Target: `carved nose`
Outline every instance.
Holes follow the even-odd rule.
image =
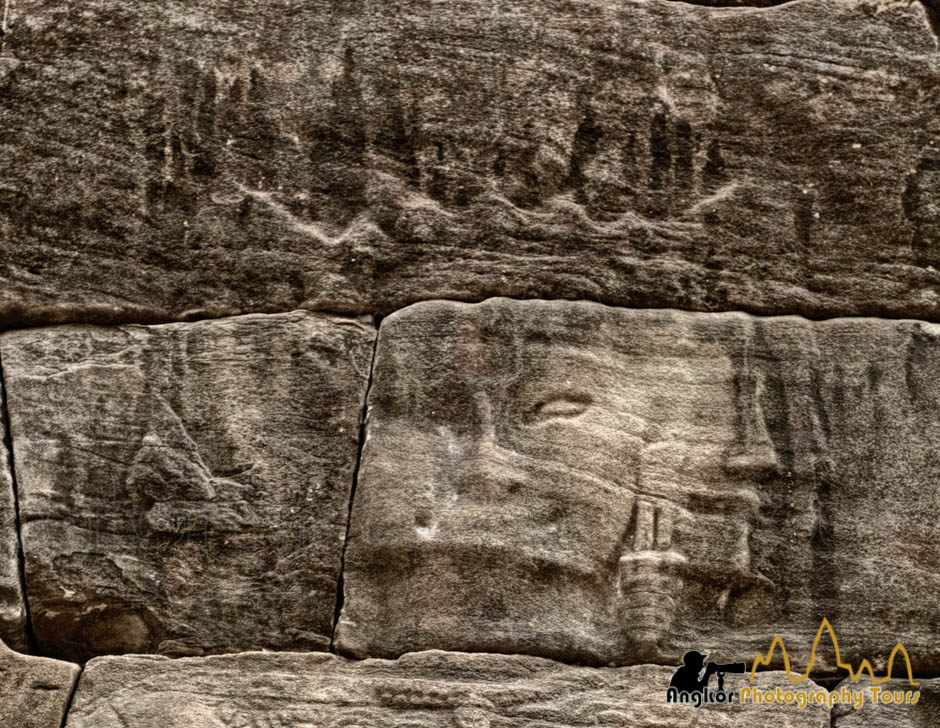
[[[490,405],[485,396],[481,395],[477,398],[477,409],[481,422],[476,438],[468,450],[461,468],[457,484],[457,493],[488,502],[501,499],[518,491],[524,485],[524,473],[516,466],[517,455],[512,450],[502,447],[499,443]]]
[[[764,380],[758,375],[751,374],[739,378],[737,385],[738,394],[736,398],[737,420],[737,440],[726,455],[725,470],[732,478],[750,480],[762,480],[780,472],[781,468],[777,453],[767,430],[760,400]]]

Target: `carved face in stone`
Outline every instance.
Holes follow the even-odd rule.
[[[746,580],[749,568],[748,533],[758,502],[753,480],[774,465],[760,417],[747,403],[755,387],[733,365],[726,336],[714,328],[702,329],[694,317],[672,312],[623,312],[592,305],[495,300],[481,305],[416,306],[408,316],[385,322],[393,331],[380,346],[368,437],[357,497],[350,546],[353,585],[362,566],[381,582],[385,600],[428,599],[428,611],[412,602],[416,631],[441,645],[440,630],[467,633],[467,622],[492,635],[490,648],[524,649],[528,640],[598,656],[608,653],[618,631],[637,647],[651,648],[686,577],[698,569],[725,570],[730,582]],[[385,576],[372,568],[381,562]]]

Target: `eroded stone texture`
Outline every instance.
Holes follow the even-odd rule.
[[[28,656],[12,651],[0,640],[0,725],[21,728],[60,728],[63,724],[66,710],[80,669],[77,665],[46,658]]]
[[[843,704],[833,707],[833,728],[932,728],[940,724],[940,680],[919,679],[920,686],[911,686],[907,679],[895,679],[874,687],[870,679],[864,678],[856,682],[845,680],[838,687],[839,691],[844,687],[853,691],[863,690],[865,701],[860,708]],[[907,702],[906,692],[915,691],[919,693],[916,703]],[[876,704],[871,693],[873,687],[880,689]],[[894,675],[904,675],[903,665],[897,665]],[[883,693],[891,693],[890,703],[886,703]],[[900,703],[893,702],[895,694],[902,699]]]
[[[781,633],[795,665],[805,665],[820,618],[828,615],[839,635],[843,658],[885,660],[898,638],[904,641],[920,671],[940,666],[935,630],[940,613],[940,531],[936,483],[940,477],[940,326],[872,319],[844,319],[813,323],[801,318],[615,309],[591,303],[493,300],[481,304],[419,303],[385,319],[380,330],[364,447],[345,558],[345,601],[336,636],[337,647],[355,655],[390,656],[425,648],[531,653],[590,662],[674,662],[688,648],[723,651],[749,659]],[[817,671],[833,668],[830,639],[821,644]]]
[[[329,645],[361,416],[375,333],[371,322],[297,312],[281,315],[256,315],[189,324],[108,327],[68,326],[8,332],[0,336],[18,477],[29,601],[36,640],[43,651],[77,659],[104,653],[157,651],[168,654],[195,654],[253,648],[323,649]]]
[[[17,529],[15,493],[9,454],[2,380],[0,383],[0,640],[18,650],[27,650],[26,629],[26,613],[21,580],[19,557],[19,539]]]
[[[823,705],[797,710],[789,706],[713,706],[697,710],[689,705],[666,705],[665,694],[673,668],[653,666],[621,668],[574,667],[532,657],[428,652],[408,655],[398,660],[349,661],[332,655],[258,654],[169,660],[158,657],[107,657],[89,662],[69,715],[68,728],[122,728],[126,726],[173,728],[280,728],[360,726],[391,726],[413,728],[500,728],[607,725],[647,728],[693,724],[705,728],[731,725],[829,728],[829,712]],[[754,683],[766,689],[786,684],[781,673],[762,673]],[[742,676],[728,676],[726,689],[747,683]],[[824,690],[810,683],[807,690]]]
[[[16,0],[5,42],[4,99],[0,119],[0,321],[121,320],[143,322],[182,316],[310,307],[346,312],[387,311],[426,298],[480,299],[490,296],[585,298],[623,305],[809,314],[870,313],[940,319],[938,44],[922,3],[905,0],[812,0],[767,9],[703,7],[687,3],[634,0],[561,0],[357,2],[128,2],[124,0]]]

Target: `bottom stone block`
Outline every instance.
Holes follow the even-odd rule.
[[[833,707],[833,728],[933,728],[940,725],[940,679],[919,680],[917,685],[911,685],[907,679],[895,679],[876,685],[869,679],[863,679],[856,682],[846,680],[839,684],[834,692],[846,691],[855,695],[862,694],[856,702],[842,701]]]
[[[12,728],[58,728],[62,725],[73,689],[80,670],[78,665],[46,658],[27,656],[14,652],[0,641],[0,726]]]
[[[534,657],[432,651],[408,654],[394,661],[375,659],[355,661],[328,654],[253,653],[172,660],[161,656],[99,657],[88,663],[69,716],[67,728],[323,728],[390,726],[401,728],[486,728],[574,726],[629,726],[639,728],[694,725],[703,728],[723,726],[829,728],[829,707],[822,702],[802,708],[774,703],[695,706],[667,703],[666,694],[674,668],[648,665],[617,668],[578,667]],[[809,681],[794,687],[782,673],[759,673],[753,686],[768,691],[791,688],[825,697],[827,691]],[[725,691],[748,686],[747,674],[725,676]]]

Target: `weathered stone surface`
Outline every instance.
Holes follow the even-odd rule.
[[[0,382],[0,640],[18,650],[25,650],[27,646],[26,633],[26,612],[22,587],[19,558],[19,537],[17,531],[15,493],[9,454],[2,380]]]
[[[864,691],[865,701],[861,708],[845,705],[836,705],[833,709],[833,728],[933,728],[940,725],[940,680],[935,679],[931,680],[921,679],[918,687],[911,686],[907,680],[893,680],[874,686],[870,680],[866,678],[856,682],[846,680],[839,684],[838,689],[860,690]],[[909,691],[920,692],[916,703],[903,702],[899,704],[887,703],[880,691],[877,704],[872,699],[871,690],[873,686],[885,692],[891,692],[893,700],[896,693],[906,700],[905,693]],[[902,669],[893,674],[904,674]]]
[[[336,635],[336,646],[350,654],[388,657],[425,648],[531,653],[590,662],[672,662],[689,648],[728,652],[748,660],[780,633],[796,665],[805,665],[820,616],[833,620],[844,658],[884,660],[899,638],[907,646],[918,670],[937,670],[940,664],[936,632],[940,611],[940,526],[936,517],[940,471],[940,326],[910,321],[842,319],[814,323],[801,318],[615,309],[592,303],[492,300],[481,304],[419,303],[385,319],[380,329],[364,446],[345,559],[345,602]],[[817,670],[833,669],[831,640],[822,642]]]
[[[8,332],[0,336],[18,477],[28,596],[37,643],[44,652],[78,659],[102,653],[158,651],[167,654],[195,654],[253,648],[323,649],[329,645],[361,416],[375,336],[371,322],[298,312],[280,315],[256,315],[189,324],[108,327],[68,326]]]
[[[940,319],[940,163],[937,41],[923,4],[906,0],[812,0],[767,9],[702,7],[686,3],[632,0],[560,0],[359,2],[128,2],[124,0],[16,0],[5,41],[3,105],[0,109],[0,321],[113,320],[143,322],[193,315],[309,307],[346,312],[385,311],[425,298],[481,299],[487,296],[586,298],[625,305],[806,314],[869,313]]]
[[[27,656],[15,652],[0,641],[0,725],[21,728],[61,728],[79,669],[77,665],[46,658]]]
[[[68,728],[122,728],[128,724],[142,728],[280,728],[360,726],[389,726],[415,728],[489,728],[608,725],[647,728],[692,724],[706,728],[729,725],[811,727],[829,727],[829,711],[824,705],[798,710],[790,706],[711,706],[697,710],[689,705],[666,705],[665,694],[673,668],[646,665],[626,668],[578,668],[533,657],[427,652],[408,655],[396,661],[376,660],[352,661],[326,654],[252,654],[173,660],[157,657],[105,657],[88,663],[69,715]],[[755,682],[766,689],[786,684],[781,673],[762,673]],[[744,683],[742,676],[728,676],[725,687]],[[824,690],[811,684],[806,689]]]

